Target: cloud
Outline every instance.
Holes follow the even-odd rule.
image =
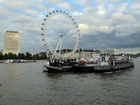
[[[132,22],[134,21],[134,17],[131,15],[130,14],[124,15],[121,13],[120,12],[112,14],[111,18],[116,21],[121,23]]]
[[[104,6],[100,5],[99,6],[95,7],[97,8],[89,7],[84,8],[84,13],[85,15],[89,15],[94,17],[101,18],[105,17],[106,14]]]
[[[59,3],[58,6],[58,7],[63,9],[64,10],[70,10],[71,8],[70,4],[67,2],[63,3]]]
[[[26,4],[22,1],[16,0],[12,1],[14,0],[3,0],[0,2],[10,8],[24,8]]]
[[[81,35],[84,35],[89,34],[90,30],[89,26],[86,24],[79,24],[79,28]]]
[[[136,2],[134,2],[134,3],[130,5],[130,8],[136,9],[140,9],[140,3]]]
[[[112,0],[73,0],[69,1],[65,0],[12,0],[0,0],[0,15],[1,13],[0,20],[0,45],[3,46],[3,37],[4,33],[8,30],[13,31],[18,31],[21,35],[21,52],[25,52],[27,51],[37,53],[35,52],[46,51],[46,47],[43,47],[44,43],[41,41],[43,37],[39,34],[43,33],[40,29],[42,28],[43,19],[51,12],[55,10],[62,10],[68,12],[79,26],[81,37],[80,45],[84,45],[88,49],[92,49],[97,48],[101,49],[110,48],[121,48],[121,47],[125,48],[130,47],[130,48],[140,46],[139,38],[140,30],[139,32],[140,23],[139,25],[140,17],[139,19],[140,13],[140,3],[138,0],[129,2],[130,1]],[[75,37],[73,37],[76,33],[75,29],[71,21],[66,17],[60,14],[57,14],[50,17],[47,24],[47,29],[48,39],[54,49],[59,41],[59,35],[64,33],[66,34],[63,38],[63,47],[72,48],[75,44]]]
[[[121,4],[118,8],[117,6],[117,11],[122,12],[123,12],[128,4],[129,3],[125,3]]]
[[[26,30],[28,33],[32,33],[41,32],[40,28],[36,27],[31,27],[29,28],[30,27],[26,28]]]
[[[37,12],[39,11],[31,10],[25,10],[25,13],[29,15],[30,16],[32,16],[36,17],[40,15],[42,13]]]
[[[118,25],[115,27],[115,31],[116,31],[115,37],[123,37],[130,36],[132,34],[140,32],[139,27],[140,27],[140,23],[136,23],[132,24],[126,24]]]
[[[28,16],[21,15],[17,17],[12,20],[12,22],[17,23],[29,23],[33,22],[33,21],[32,17]]]
[[[65,0],[44,0],[44,2],[46,2],[48,4],[52,5],[56,5],[60,3],[67,1]]]
[[[72,16],[77,17],[79,17],[83,15],[83,13],[73,12],[72,11]]]
[[[86,6],[91,4],[92,0],[75,0],[77,3],[83,6]]]
[[[113,26],[109,27],[110,26],[92,26],[93,31],[98,31],[107,33],[111,33],[114,29]]]

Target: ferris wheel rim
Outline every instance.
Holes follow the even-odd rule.
[[[42,32],[41,36],[42,34],[44,39],[41,40],[45,42],[44,46],[45,45],[47,48],[47,50],[51,51],[49,52],[54,52],[54,50],[50,45],[47,39],[47,35],[44,34],[46,34],[46,30],[44,30],[46,27],[47,22],[51,16],[55,15],[56,14],[61,14],[66,17],[71,21],[73,25],[75,30],[76,30],[76,43],[73,49],[70,53],[67,54],[67,58],[68,57],[74,54],[79,47],[80,41],[80,35],[77,23],[76,23],[72,17],[73,16],[68,15],[70,14],[65,12],[66,11],[62,12],[60,9],[60,11],[56,10],[57,11],[53,11],[49,13],[50,14],[45,16],[48,18],[44,19],[44,23],[42,23],[43,27],[41,30],[43,30],[43,34]]]

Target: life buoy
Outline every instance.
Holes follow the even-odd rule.
[[[58,67],[62,66],[60,65],[62,64],[58,64]]]
[[[102,60],[105,61],[105,57],[102,57]]]

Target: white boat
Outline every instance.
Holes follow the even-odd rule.
[[[50,59],[48,63],[44,65],[45,69],[46,67],[49,73],[54,72],[61,72],[70,71],[72,67],[72,65],[73,65],[77,64],[78,60],[79,59],[70,58],[64,59],[60,58],[62,59],[58,59],[52,58],[54,59]]]
[[[116,71],[129,68],[134,67],[133,61],[134,60],[129,57],[130,56],[125,56],[125,54],[121,56],[112,56],[108,53],[101,53],[100,56],[100,62],[99,60],[98,65],[94,66],[94,71],[101,72],[103,72]]]
[[[12,63],[14,61],[11,59],[9,59],[4,62],[6,63]]]

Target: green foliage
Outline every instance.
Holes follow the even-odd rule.
[[[101,53],[101,51],[97,49],[94,51],[97,53]]]
[[[35,55],[33,55],[32,59],[35,60],[37,59],[37,56]]]
[[[19,53],[17,58],[20,59],[25,59],[26,58],[25,54],[21,53]]]
[[[39,54],[36,54],[35,56],[38,61],[40,59]]]
[[[40,59],[47,59],[47,58],[45,53],[41,53]]]
[[[6,52],[3,57],[4,60],[8,59],[8,54]]]
[[[32,59],[32,55],[28,52],[26,52],[26,58],[27,60],[31,60]]]
[[[13,53],[9,52],[8,55],[8,59],[13,59]]]
[[[3,55],[0,51],[0,60],[14,59],[24,59],[29,60],[34,59],[32,60],[37,60],[42,59],[40,60],[47,59],[46,53],[42,53],[40,54],[36,53],[36,54],[32,56],[32,54],[28,52],[25,53],[27,54],[21,53],[20,53],[17,55],[10,52],[8,54],[6,53]]]
[[[13,59],[17,59],[17,55],[15,54],[13,54]]]
[[[0,52],[0,60],[3,60],[3,53]]]

